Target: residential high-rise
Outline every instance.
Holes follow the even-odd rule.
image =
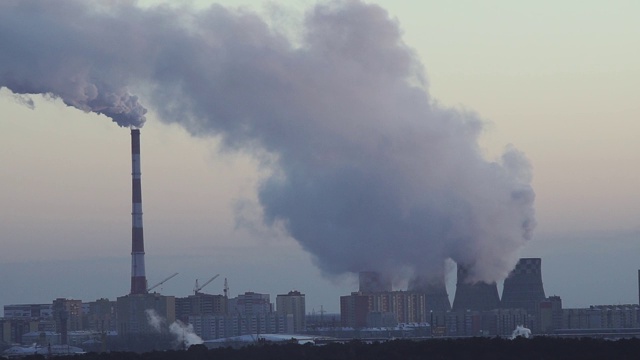
[[[68,339],[68,332],[73,331],[82,330],[83,326],[82,322],[83,319],[82,300],[74,300],[62,298],[54,299],[52,306],[53,316],[56,326],[57,331],[60,333],[60,343],[66,346]]]
[[[538,314],[539,322],[537,331],[544,334],[551,334],[554,330],[562,327],[562,299],[558,296],[551,296],[540,302]]]
[[[244,294],[240,294],[236,297],[228,300],[229,313],[233,315],[238,314],[251,316],[257,314],[273,312],[273,305],[270,301],[270,295],[252,292],[245,292]]]
[[[117,331],[116,315],[117,313],[116,301],[113,301],[103,298],[88,303],[89,309],[86,315],[87,322],[86,327],[89,330],[101,332],[112,331]]]
[[[187,297],[175,299],[176,303],[176,318],[184,322],[188,322],[189,316],[202,315],[223,315],[227,314],[227,299],[222,295],[216,295],[201,293],[199,292]]]
[[[369,313],[369,308],[370,296],[358,292],[354,292],[349,295],[343,296],[340,297],[340,308],[341,322],[343,327],[362,328],[367,326],[367,316]]]
[[[305,299],[305,295],[297,291],[291,291],[286,294],[277,295],[276,300],[276,313],[280,316],[285,316],[285,324],[287,332],[295,333],[299,333],[306,330],[306,320]]]
[[[134,334],[155,334],[168,331],[168,326],[176,320],[175,313],[175,298],[172,296],[165,296],[155,293],[148,294],[131,294],[117,298],[116,304],[117,314],[117,330],[119,336],[126,336]]]

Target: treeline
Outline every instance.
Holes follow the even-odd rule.
[[[170,350],[141,353],[127,352],[91,353],[80,355],[55,357],[60,360],[290,360],[418,360],[427,359],[431,360],[480,359],[530,360],[571,359],[640,359],[640,339],[624,339],[613,341],[592,338],[568,339],[537,337],[532,339],[471,338],[467,339],[414,341],[406,340],[397,340],[371,344],[359,341],[353,341],[346,343],[331,343],[323,346],[290,344],[269,344],[253,345],[238,349],[226,348],[208,349],[202,345],[191,346],[187,351]],[[24,358],[28,360],[45,360],[43,355],[35,355]]]

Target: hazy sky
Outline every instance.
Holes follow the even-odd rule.
[[[640,27],[634,16],[640,9],[636,1],[566,1],[562,2],[462,1],[451,2],[377,1],[400,25],[405,43],[416,51],[425,67],[429,93],[440,105],[474,112],[487,123],[479,140],[486,159],[496,160],[510,143],[526,154],[532,166],[537,224],[533,238],[521,251],[521,256],[542,257],[545,292],[562,296],[565,307],[638,302],[637,273],[640,248],[640,183],[639,100]],[[112,299],[129,292],[131,204],[129,131],[100,116],[68,107],[60,101],[34,96],[35,109],[31,110],[4,89],[0,93],[0,231],[0,305],[15,303],[47,303],[59,296],[91,301],[104,296]],[[147,275],[150,285],[177,271],[181,274],[161,287],[163,294],[188,296],[196,279],[206,279],[218,273],[222,275],[205,289],[211,293],[221,293],[223,279],[228,277],[232,297],[248,290],[276,295],[295,289],[307,294],[307,309],[339,311],[339,297],[357,288],[351,277],[326,279],[296,241],[260,224],[256,187],[265,175],[248,153],[220,151],[219,139],[208,136],[194,138],[179,126],[160,123],[152,106],[142,133],[142,175]],[[315,1],[222,1],[225,6],[246,6],[261,13],[276,29],[296,38],[305,12]]]

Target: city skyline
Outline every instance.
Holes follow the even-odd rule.
[[[448,6],[432,4],[413,6],[380,1],[404,31],[404,41],[417,52],[425,66],[431,96],[446,105],[464,107],[490,122],[479,141],[486,157],[494,160],[508,143],[523,151],[532,163],[538,227],[519,255],[543,258],[543,278],[548,295],[560,295],[567,308],[607,303],[635,303],[637,299],[637,263],[639,224],[638,162],[637,121],[639,111],[634,102],[634,80],[640,77],[635,65],[640,54],[630,43],[640,33],[639,26],[630,22],[631,3],[618,2],[608,6],[589,1],[576,8],[546,5],[535,9],[499,3],[503,16],[491,14],[481,6],[467,3],[475,17]],[[130,173],[128,132],[104,117],[67,107],[60,101],[33,96],[35,110],[22,106],[3,88],[0,103],[1,182],[3,254],[0,263],[3,275],[0,286],[16,290],[1,296],[0,304],[35,303],[58,297],[81,298],[88,301],[103,297],[113,298],[127,293],[130,264]],[[275,294],[298,290],[307,295],[307,309],[338,311],[337,298],[355,289],[355,277],[324,279],[308,254],[280,229],[261,225],[255,190],[266,171],[252,155],[222,149],[218,137],[190,137],[180,126],[164,124],[150,106],[147,123],[142,130],[142,166],[145,212],[147,275],[150,285],[177,271],[181,275],[161,286],[163,295],[187,296],[196,278],[204,279],[220,273],[220,278],[208,287],[208,293],[221,293],[223,277],[229,278],[232,294],[252,291]],[[268,16],[286,15],[267,7]],[[277,2],[295,14],[295,5]],[[449,297],[455,276],[449,273]],[[590,30],[586,36],[575,30]]]

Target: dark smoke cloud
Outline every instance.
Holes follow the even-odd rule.
[[[310,10],[305,18],[301,42],[295,45],[270,27],[267,22],[255,13],[215,5],[204,10],[170,7],[139,8],[132,2],[103,3],[101,8],[84,1],[49,2],[22,0],[0,2],[0,84],[17,93],[49,93],[80,109],[104,113],[122,126],[142,126],[145,110],[126,89],[138,89],[141,97],[167,122],[178,122],[195,136],[221,135],[226,148],[271,154],[273,173],[257,190],[267,224],[278,222],[311,254],[326,276],[368,270],[394,277],[410,274],[425,279],[442,279],[446,258],[467,265],[473,279],[492,281],[504,277],[515,264],[518,252],[535,227],[530,167],[523,153],[509,147],[499,161],[485,161],[477,145],[483,122],[472,113],[442,107],[429,96],[422,66],[414,52],[403,43],[398,24],[379,6],[350,1],[321,4]]]

